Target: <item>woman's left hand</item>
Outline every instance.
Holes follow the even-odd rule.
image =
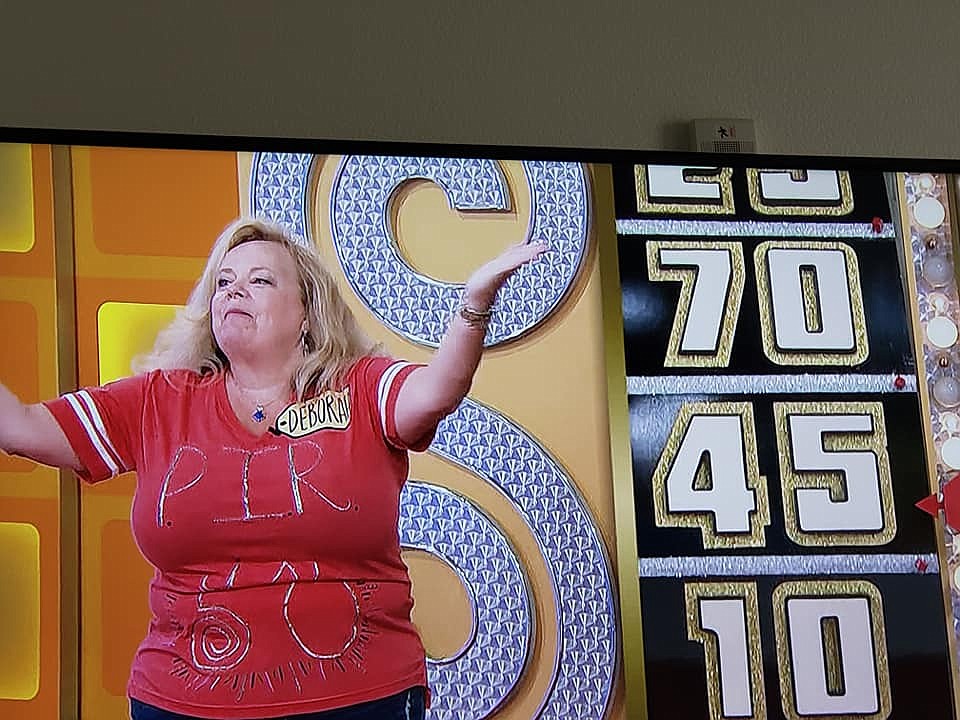
[[[543,242],[522,242],[508,248],[501,254],[477,269],[466,282],[464,293],[465,302],[474,310],[485,311],[491,307],[499,290],[510,276],[521,267],[540,256],[549,246]]]

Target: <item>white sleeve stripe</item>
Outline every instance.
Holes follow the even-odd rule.
[[[97,451],[102,459],[113,475],[119,474],[119,468],[107,451],[103,445],[85,410],[80,404],[74,394],[68,394],[64,396],[75,413],[88,436],[93,446]]]
[[[394,381],[397,375],[405,368],[410,366],[410,363],[400,361],[387,368],[381,377],[378,390],[378,403],[380,414],[380,420],[383,436],[387,438],[387,401]]]
[[[107,432],[98,408],[92,398],[86,390],[81,390],[76,393],[87,409],[89,416],[92,420],[97,430],[100,437],[105,444],[112,457],[116,460],[119,465],[123,465],[123,460],[112,443]],[[122,468],[125,470],[129,468]]]

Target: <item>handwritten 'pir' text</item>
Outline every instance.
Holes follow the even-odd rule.
[[[304,514],[302,496],[304,490],[314,493],[333,509],[342,512],[349,510],[352,505],[350,499],[338,500],[311,482],[307,477],[319,465],[322,458],[322,450],[318,444],[308,439],[298,443],[285,446],[276,445],[249,450],[238,448],[226,448],[235,460],[232,468],[240,491],[240,514],[234,517],[214,518],[215,523],[241,522],[259,519],[285,517]],[[199,448],[188,445],[178,449],[164,478],[158,499],[157,518],[158,528],[169,523],[165,514],[168,501],[172,498],[188,491],[200,483],[206,474],[207,460],[205,453]],[[272,512],[252,512],[250,505],[251,478],[262,477],[264,473],[258,473],[257,467],[276,468],[278,464],[288,468],[290,487],[289,506],[276,509]],[[277,453],[285,457],[278,463]]]

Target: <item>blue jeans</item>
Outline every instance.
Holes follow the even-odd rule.
[[[425,720],[425,688],[415,687],[389,697],[334,710],[312,713],[270,717],[263,720]],[[131,720],[204,720],[196,717],[184,715],[168,711],[131,699]]]

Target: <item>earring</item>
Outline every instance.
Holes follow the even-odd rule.
[[[304,331],[301,335],[300,341],[302,352],[304,355],[308,354],[308,334]]]

